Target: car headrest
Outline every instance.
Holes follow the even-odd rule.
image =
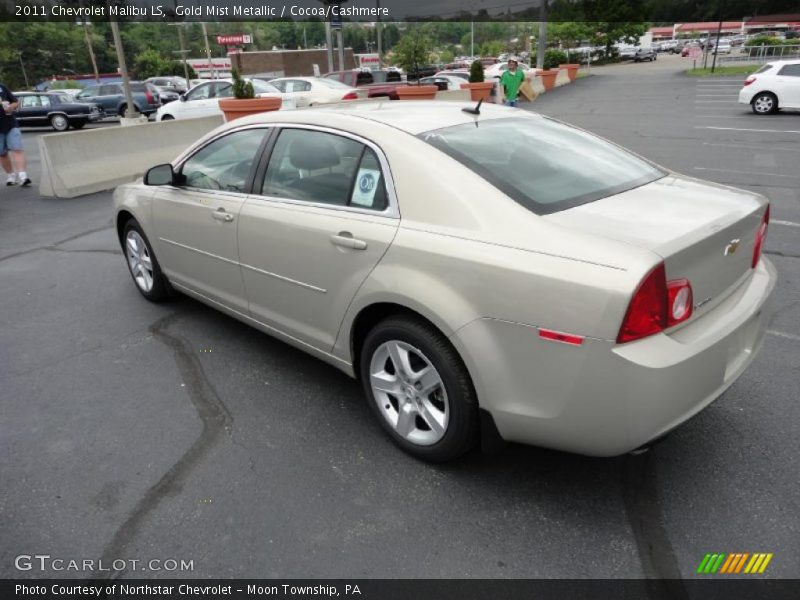
[[[296,168],[306,170],[314,170],[333,167],[338,165],[340,161],[339,155],[331,141],[322,136],[312,136],[314,140],[301,137],[296,138],[292,143],[289,154],[291,164]]]

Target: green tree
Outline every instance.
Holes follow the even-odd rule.
[[[393,50],[395,62],[398,64],[409,74],[418,72],[421,67],[426,65],[430,62],[431,46],[430,40],[417,31],[412,31],[405,34],[395,46]]]

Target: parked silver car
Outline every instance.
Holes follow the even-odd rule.
[[[416,456],[433,461],[449,460],[492,437],[600,456],[626,453],[663,435],[713,402],[748,366],[762,345],[776,273],[762,253],[770,207],[762,195],[677,175],[579,129],[536,114],[492,105],[475,112],[473,105],[422,101],[370,103],[267,113],[236,120],[208,134],[170,164],[153,167],[141,182],[120,186],[115,193],[116,224],[129,269],[140,293],[150,300],[163,301],[176,289],[312,354],[360,380],[377,419],[396,443]]]

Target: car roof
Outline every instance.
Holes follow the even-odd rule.
[[[476,102],[450,102],[428,101],[403,102],[385,100],[387,101],[352,102],[315,107],[298,111],[279,111],[272,113],[263,113],[239,119],[234,122],[234,126],[249,124],[268,124],[282,121],[300,123],[308,117],[324,114],[330,126],[342,125],[344,129],[349,119],[361,119],[384,124],[412,135],[417,135],[424,132],[447,127],[475,122],[476,117],[461,110],[465,108],[475,108]],[[511,111],[506,107],[493,104],[482,104],[479,120],[506,118],[513,116],[539,116],[525,111]],[[309,118],[309,123],[314,124],[319,119]]]

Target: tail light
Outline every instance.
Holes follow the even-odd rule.
[[[145,94],[146,102],[149,104],[154,104],[154,98],[152,93],[147,89],[145,89]]]
[[[768,226],[770,215],[770,205],[767,205],[767,207],[756,234],[755,242],[751,267],[755,268],[759,262],[762,252],[763,245],[767,234]]]
[[[746,86],[747,86],[756,81],[756,77],[752,75],[748,77],[745,80],[743,85]]]
[[[692,313],[692,290],[689,281],[685,279],[675,280],[667,282],[664,262],[662,262],[651,270],[640,283],[631,300],[617,338],[617,343],[626,343],[658,333],[689,318]]]
[[[354,100],[358,99],[358,95],[356,91],[352,91],[345,94],[342,98],[342,100]]]

